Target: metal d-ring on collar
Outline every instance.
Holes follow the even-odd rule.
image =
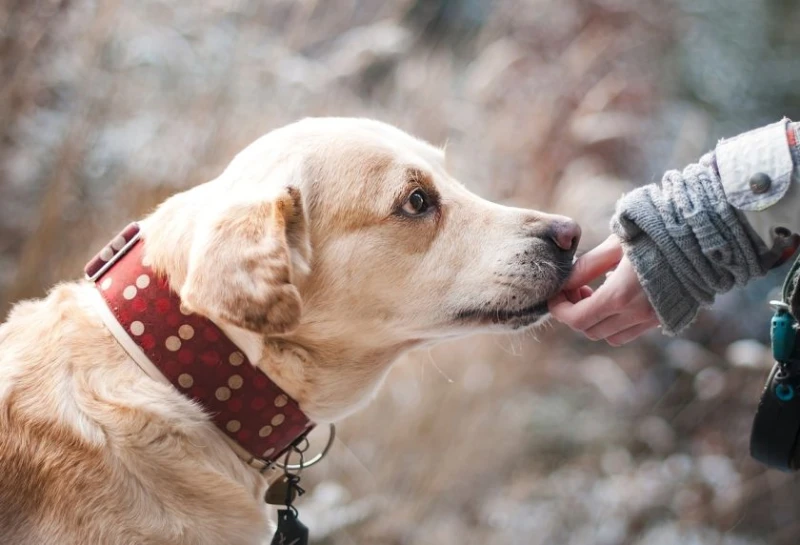
[[[322,451],[306,462],[303,458],[303,454],[308,447],[308,442],[307,437],[303,437],[301,441],[287,452],[284,462],[274,461],[272,464],[285,471],[299,471],[317,464],[328,454],[334,442],[336,434],[336,430],[335,425],[331,423],[329,426],[329,437],[327,442]],[[300,454],[301,459],[299,464],[291,464],[287,462],[292,452],[296,452]],[[305,442],[305,447],[299,450],[298,445]]]

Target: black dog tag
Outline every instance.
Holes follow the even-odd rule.
[[[309,529],[298,520],[296,510],[292,508],[278,511],[278,524],[276,532],[270,545],[308,545]]]

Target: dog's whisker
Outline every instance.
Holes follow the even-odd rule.
[[[427,352],[428,356],[428,361],[439,373],[448,383],[453,384],[456,382],[448,376],[436,363],[433,357],[430,348]]]
[[[501,342],[499,338],[494,338],[493,343],[501,350],[507,354],[514,356],[518,355],[515,350],[513,346],[513,341],[511,335],[506,335],[504,340],[508,341],[508,347],[505,343]]]

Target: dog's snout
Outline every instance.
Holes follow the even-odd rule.
[[[555,243],[557,247],[564,251],[573,252],[577,249],[581,236],[581,228],[576,222],[567,218],[554,221],[550,226],[548,234],[549,238]]]

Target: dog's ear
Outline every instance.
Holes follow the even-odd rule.
[[[181,300],[189,310],[262,334],[280,334],[290,331],[298,324],[302,310],[301,298],[294,282],[295,273],[306,274],[310,257],[310,246],[307,229],[307,222],[299,189],[284,188],[274,197],[253,202],[241,202],[225,206],[205,222],[195,234],[190,253],[186,279],[180,291]]]

